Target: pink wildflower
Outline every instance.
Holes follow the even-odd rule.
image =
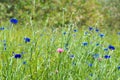
[[[98,61],[102,61],[102,58],[98,58]]]
[[[58,48],[57,51],[58,53],[62,53],[64,50],[62,48]]]

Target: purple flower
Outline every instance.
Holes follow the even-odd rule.
[[[17,24],[18,22],[18,20],[13,18],[9,20],[11,21],[10,22],[14,24]]]

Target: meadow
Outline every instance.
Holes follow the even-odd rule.
[[[1,62],[0,69],[0,80],[119,80],[120,78],[120,67],[119,48],[120,40],[119,42],[120,35],[119,31],[115,34],[110,35],[109,32],[102,31],[99,29],[95,27],[89,26],[86,28],[79,28],[74,24],[70,24],[63,27],[53,28],[47,28],[47,26],[42,27],[44,28],[39,28],[31,26],[27,24],[23,26],[25,27],[17,28],[21,26],[18,20],[13,18],[6,24],[6,27],[1,27],[0,30],[0,37],[1,41],[0,48],[0,64]]]
[[[120,5],[118,4],[120,0],[1,0],[0,3],[0,61],[0,80],[120,80],[120,30],[119,25],[120,25],[119,21],[120,14],[119,16],[120,11],[119,9]]]

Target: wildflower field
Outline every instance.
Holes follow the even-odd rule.
[[[74,25],[69,25],[62,28],[48,28],[45,26],[42,28],[38,28],[38,29],[33,27],[29,28],[31,26],[25,26],[19,29],[16,29],[21,26],[17,23],[19,23],[17,19],[11,18],[8,27],[1,27],[0,36],[1,41],[0,48],[1,52],[0,53],[0,79],[3,80],[119,80],[120,78],[120,73],[119,68],[120,70],[119,43],[120,45],[119,36],[119,32],[111,36],[106,32],[94,27],[89,26],[88,28],[78,28]]]
[[[69,7],[67,5],[60,13],[56,11],[55,16],[53,12],[51,13],[44,18],[42,18],[42,16],[46,16],[45,12],[40,18],[44,19],[42,20],[32,19],[32,16],[28,14],[22,14],[21,18],[18,17],[18,14],[11,17],[5,18],[7,19],[1,20],[1,13],[0,17],[0,80],[120,80],[120,33],[119,29],[108,27],[109,26],[104,23],[101,28],[101,26],[102,20],[100,23],[99,19],[96,19],[97,21],[92,21],[85,24],[80,25],[75,19],[75,15],[78,19],[78,13],[73,13],[77,15],[72,14],[72,12],[70,16],[68,11],[64,11]],[[34,16],[38,14],[33,11]],[[74,1],[74,2],[78,1],[79,3],[79,0]],[[42,6],[46,6],[47,2],[46,4]],[[92,24],[91,26],[92,22],[96,22]],[[92,0],[94,1],[91,4],[96,0]],[[69,14],[69,19],[68,17]]]

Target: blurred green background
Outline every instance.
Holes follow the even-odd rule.
[[[12,18],[16,18],[19,20],[19,24],[26,24],[31,22],[32,21],[34,26],[34,24],[40,25],[36,27],[41,27],[45,25],[49,27],[59,27],[64,26],[69,24],[73,24],[73,23],[77,25],[77,27],[87,26],[91,26],[98,27],[104,29],[116,30],[120,29],[120,0],[0,0],[0,25],[2,25],[6,22],[9,22],[9,19]],[[44,23],[48,22],[47,23],[47,24]]]

